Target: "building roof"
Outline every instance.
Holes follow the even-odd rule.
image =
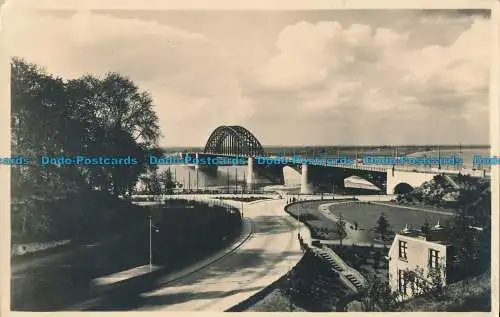
[[[420,230],[412,228],[406,225],[404,229],[397,233],[401,235],[426,241],[444,245],[450,245],[450,230],[442,225],[438,222],[435,226],[430,228],[430,233],[426,234]]]

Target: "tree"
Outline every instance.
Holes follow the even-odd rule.
[[[158,195],[162,193],[161,179],[160,178],[156,170],[149,175],[149,178],[150,190],[149,194],[154,195]]]
[[[147,157],[150,152],[155,150],[158,139],[160,135],[157,115],[153,110],[153,102],[148,93],[139,91],[138,87],[129,79],[116,73],[109,73],[103,79],[87,76],[68,81],[66,85],[68,100],[68,106],[71,110],[71,116],[79,119],[80,134],[76,150],[81,154],[91,156],[125,157],[130,155],[139,158],[138,164],[128,166],[116,166],[102,165],[85,167],[88,178],[94,187],[98,187],[115,195],[122,194],[133,186],[138,179],[139,175],[145,172],[147,168]]]
[[[422,225],[420,229],[422,233],[426,235],[430,234],[431,230],[431,227],[428,221],[428,220],[427,216],[423,225]]]
[[[296,298],[298,294],[298,290],[295,282],[296,276],[295,277],[295,272],[292,268],[285,276],[285,284],[282,290],[284,293],[287,298],[288,296],[289,311],[293,312],[294,310],[294,306],[295,298]]]
[[[444,264],[442,264],[443,259],[440,259],[441,261],[437,268],[431,269],[428,273],[427,279],[429,282],[430,286],[430,290],[429,294],[435,297],[437,297],[443,294],[444,290],[444,278],[445,268]]]
[[[173,189],[175,188],[175,183],[173,179],[171,171],[169,167],[168,169],[160,173],[160,180],[163,186],[162,186],[165,193],[169,195],[174,193]]]
[[[345,222],[344,222],[342,217],[342,213],[340,213],[340,214],[336,223],[335,222],[335,227],[334,231],[338,238],[340,243],[340,247],[342,248],[342,244],[343,240],[347,235],[347,233],[345,227]]]
[[[379,249],[377,249],[374,251],[373,258],[373,264],[375,269],[377,269],[379,267],[380,261],[382,257],[382,255]]]
[[[119,74],[109,74],[103,79],[87,76],[68,81],[52,76],[36,65],[15,57],[11,63],[11,94],[12,98],[11,115],[12,155],[31,158],[34,164],[30,166],[14,166],[12,170],[12,228],[13,236],[26,234],[67,232],[73,234],[82,222],[103,225],[93,221],[94,216],[88,209],[94,204],[105,203],[106,199],[98,193],[117,195],[130,192],[141,174],[148,170],[147,156],[155,150],[159,135],[158,119],[154,111],[151,97],[146,92],[141,92],[133,82]],[[132,156],[138,160],[137,164],[114,166],[110,165],[42,166],[37,158],[43,155],[50,156],[122,157]],[[104,212],[101,219],[113,216]]]
[[[392,311],[397,303],[396,299],[398,294],[392,292],[388,284],[382,281],[377,275],[372,275],[367,278],[367,284],[365,288],[361,292],[362,303],[365,311],[371,312],[376,311]]]
[[[444,291],[444,286],[445,266],[441,262],[437,268],[430,269],[426,275],[422,267],[418,266],[413,270],[406,269],[404,273],[404,278],[406,279],[407,285],[413,296],[421,296],[421,295],[433,297],[438,297],[442,295]]]
[[[12,156],[22,156],[32,159],[34,164],[30,166],[13,166],[11,175],[12,197],[12,228],[13,236],[25,234],[29,231],[36,232],[50,232],[52,227],[57,225],[51,212],[53,203],[66,198],[80,191],[85,185],[83,178],[74,167],[40,166],[37,158],[46,154],[59,155],[70,152],[72,137],[77,134],[78,120],[67,115],[67,100],[64,83],[60,78],[55,78],[49,75],[41,68],[33,64],[29,64],[18,58],[14,58],[11,63],[11,150]]]
[[[380,240],[385,244],[386,243],[389,236],[392,232],[390,228],[391,228],[388,220],[385,214],[385,213],[382,212],[378,220],[377,219],[377,224],[375,228],[375,232],[379,235]]]

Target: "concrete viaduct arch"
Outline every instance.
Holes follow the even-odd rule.
[[[388,169],[387,174],[387,194],[397,194],[396,190],[400,190],[407,186],[410,186],[414,188],[420,186],[425,182],[432,180],[438,174],[434,173],[424,173],[409,171],[400,171]]]

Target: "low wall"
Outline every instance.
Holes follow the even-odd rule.
[[[59,241],[54,241],[42,243],[15,244],[11,246],[11,257],[19,256],[24,254],[33,253],[54,248],[65,245],[69,244],[72,240],[61,240]]]

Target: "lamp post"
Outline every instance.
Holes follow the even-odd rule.
[[[152,231],[154,228],[155,232],[159,232],[159,231],[158,227],[152,225],[152,217],[153,216],[149,215],[149,270],[151,273],[152,269],[152,259],[153,261],[152,254]]]
[[[244,215],[244,210],[243,195],[243,188],[242,186],[241,195],[241,216],[243,219]]]
[[[149,216],[149,270],[151,273],[152,269],[152,218],[150,214]]]
[[[301,222],[300,221],[302,210],[302,204],[299,204],[298,222],[298,238],[300,238],[301,230],[301,225],[300,227]]]
[[[437,148],[438,154],[438,169],[440,172],[441,168],[441,152],[439,144]]]
[[[460,142],[459,144],[458,155],[461,160],[462,158],[462,146]],[[460,163],[458,163],[458,171],[460,172],[462,168],[462,164]]]

